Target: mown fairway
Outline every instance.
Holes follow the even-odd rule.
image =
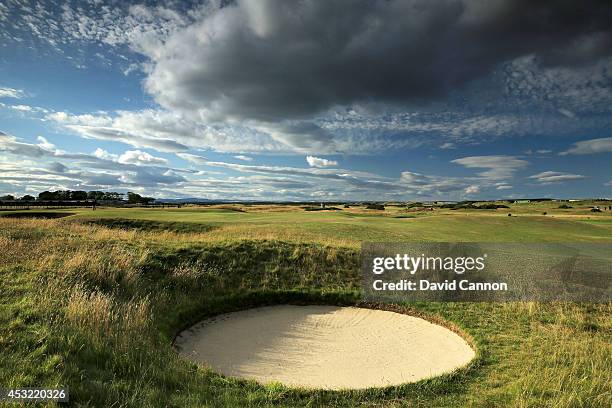
[[[171,209],[99,209],[95,211],[81,209],[73,211],[75,215],[68,218],[77,221],[93,221],[100,225],[112,226],[121,220],[140,220],[153,222],[141,224],[126,222],[118,227],[144,229],[171,230],[179,232],[211,232],[209,239],[265,238],[297,241],[313,241],[336,244],[358,245],[362,241],[482,241],[486,242],[599,241],[612,240],[612,211],[591,214],[584,206],[562,211],[556,203],[514,204],[511,209],[485,210],[463,210],[407,211],[397,207],[389,207],[386,211],[368,210],[358,207],[335,211],[307,211],[295,206],[224,206],[175,208]]]
[[[286,303],[352,304],[359,301],[359,243],[364,240],[391,241],[612,242],[612,212],[589,213],[587,204],[568,210],[557,209],[554,203],[515,206],[511,209],[410,211],[390,206],[385,212],[353,208],[336,211],[305,211],[298,207],[257,206],[191,207],[176,209],[67,209],[75,215],[57,219],[17,219],[0,217],[0,373],[3,387],[68,385],[73,403],[89,406],[357,406],[516,406],[595,407],[612,405],[612,308],[609,304],[529,303],[432,303],[399,305],[431,319],[443,318],[457,325],[477,346],[477,360],[467,368],[446,376],[398,387],[348,392],[332,392],[289,389],[275,383],[267,386],[226,378],[178,358],[171,345],[174,334],[187,325],[209,315],[263,304]]]

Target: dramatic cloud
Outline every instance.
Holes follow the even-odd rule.
[[[338,161],[329,160],[324,158],[320,158],[312,156],[307,156],[306,159],[307,163],[312,167],[333,167],[338,165]]]
[[[480,1],[476,0],[366,0],[331,2],[308,0],[292,4],[280,0],[209,2],[200,5],[173,3],[158,6],[119,4],[97,6],[62,3],[61,7],[39,3],[33,8],[10,2],[5,39],[18,43],[34,38],[66,54],[68,44],[90,42],[107,47],[101,50],[115,55],[108,63],[121,65],[121,72],[143,71],[145,89],[159,105],[150,110],[90,115],[51,114],[47,117],[82,137],[119,141],[136,147],[171,152],[210,148],[222,152],[275,151],[317,155],[352,152],[363,154],[430,143],[447,149],[482,138],[554,132],[560,134],[582,131],[586,125],[597,128],[611,125],[605,117],[592,117],[582,123],[575,119],[587,109],[609,111],[612,95],[606,86],[612,64],[610,43],[612,6],[603,1],[588,0],[577,7],[569,2],[513,0]],[[495,92],[482,92],[477,81],[485,81]],[[109,58],[96,52],[95,57],[105,61]]]
[[[575,143],[573,147],[566,151],[561,153],[562,155],[571,154],[590,154],[599,153],[612,152],[612,137],[608,138],[604,138],[594,139],[582,141]]]
[[[582,175],[566,173],[551,171],[546,171],[528,177],[529,179],[533,179],[543,184],[559,183],[561,182],[578,180],[586,178]]]
[[[494,1],[376,1],[366,0],[343,2],[302,1],[297,4],[273,0],[254,2],[240,0],[202,16],[199,20],[171,33],[161,47],[141,48],[153,63],[145,86],[162,106],[207,116],[257,120],[267,122],[308,117],[338,105],[349,105],[369,100],[393,103],[410,103],[446,95],[449,90],[488,73],[498,64],[521,56],[535,54],[547,65],[578,65],[610,54],[612,9],[605,1],[585,1],[578,8],[571,2]]]
[[[491,179],[500,179],[511,178],[517,170],[525,167],[529,164],[526,160],[519,159],[513,156],[497,155],[493,155],[489,156],[474,156],[461,158],[452,160],[452,163],[460,164],[468,168],[481,168],[488,169],[487,171],[479,173],[480,176]]]
[[[572,3],[551,1],[538,2],[507,0],[488,2],[464,0],[432,1],[419,0],[405,1],[361,0],[348,3],[311,1],[293,3],[271,0],[252,2],[239,0],[219,8],[207,8],[185,24],[178,24],[152,41],[150,36],[135,36],[130,41],[131,47],[149,58],[145,88],[163,108],[196,120],[235,124],[239,123],[269,135],[276,141],[298,152],[338,152],[333,134],[312,120],[331,109],[366,104],[421,107],[425,101],[440,100],[474,80],[486,77],[501,64],[527,55],[545,67],[579,67],[610,55],[612,7],[601,1],[588,1],[577,8]],[[497,132],[508,127],[539,127],[528,119],[497,118],[491,122],[486,118],[469,118],[463,126],[469,132],[485,132],[488,126]],[[559,112],[566,118],[571,117],[566,109]]]
[[[10,53],[3,59],[16,68],[0,89],[0,114],[8,130],[24,132],[30,142],[0,133],[0,156],[12,164],[3,168],[1,184],[25,189],[58,187],[138,189],[148,195],[270,199],[270,192],[287,199],[377,199],[490,197],[511,189],[513,194],[539,193],[542,185],[584,176],[549,171],[525,179],[524,168],[564,168],[565,156],[612,151],[611,138],[580,140],[607,132],[612,126],[612,5],[606,1],[450,0],[255,1],[147,2],[140,4],[102,0],[75,2],[5,0],[0,7],[0,43],[7,49],[19,49],[18,58]],[[66,95],[58,91],[51,106],[48,92],[57,90],[18,76],[21,69],[47,55],[59,63],[41,67],[54,79],[58,71],[80,68],[83,90],[65,83]],[[577,171],[601,187],[608,179],[594,173],[607,156],[571,157],[573,170],[585,159],[595,161],[591,166]],[[284,166],[288,155],[306,156],[307,162],[295,167]],[[584,195],[589,187],[575,182],[574,194]],[[341,157],[344,168],[324,157]],[[529,163],[519,155],[528,149]],[[51,137],[32,140],[40,132]],[[96,146],[92,140],[105,141],[92,153]],[[15,99],[28,97],[29,105]],[[182,168],[169,166],[176,161]]]

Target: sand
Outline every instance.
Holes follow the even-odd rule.
[[[256,380],[261,383],[279,382],[289,386],[330,389],[356,389],[403,384],[447,373],[467,364],[476,354],[463,338],[443,327],[419,318],[392,312],[352,307],[280,305],[253,309],[222,315],[199,323],[178,335],[174,344],[181,355],[193,361],[204,364],[225,375]]]

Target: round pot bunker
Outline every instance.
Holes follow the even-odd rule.
[[[192,361],[203,364],[224,375],[255,380],[263,384],[277,382],[294,387],[329,389],[333,390],[391,386],[413,382],[451,372],[469,363],[475,357],[475,352],[464,339],[449,329],[410,315],[381,310],[355,307],[278,305],[251,309],[217,316],[203,321],[180,333],[174,342],[179,354]]]

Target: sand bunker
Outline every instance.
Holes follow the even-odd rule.
[[[175,344],[181,355],[193,361],[205,364],[224,375],[253,379],[263,383],[275,381],[291,386],[332,389],[379,387],[412,382],[449,372],[468,363],[476,354],[465,340],[448,329],[419,318],[392,312],[352,307],[282,305],[252,309],[218,316],[201,322],[178,335]]]

